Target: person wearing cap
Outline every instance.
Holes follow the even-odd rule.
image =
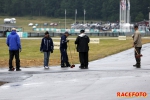
[[[20,67],[20,63],[19,52],[21,52],[21,43],[20,38],[16,32],[16,29],[14,28],[13,27],[11,32],[7,37],[6,43],[9,48],[9,71],[14,71],[15,69],[13,65],[12,66],[12,61],[15,55],[16,63],[16,71],[21,71]]]
[[[44,53],[44,67],[45,69],[49,69],[49,65],[48,67],[49,64],[49,61],[50,53],[53,53],[53,41],[49,35],[49,32],[47,31],[46,30],[45,35],[41,42],[40,51]]]
[[[79,52],[79,58],[81,66],[80,64],[79,68],[84,69],[88,69],[88,54],[89,48],[88,44],[90,41],[89,37],[84,33],[86,31],[82,30],[81,29],[80,34],[76,39],[75,43],[77,46],[77,52]]]
[[[60,48],[61,58],[61,66],[62,68],[66,67],[70,67],[70,64],[68,60],[67,47],[67,42],[68,44],[69,40],[67,40],[67,37],[70,35],[68,34],[70,33],[66,32],[61,36],[60,44]]]
[[[135,32],[133,36],[132,35],[133,39],[133,46],[135,49],[135,55],[136,64],[134,65],[133,66],[137,68],[140,68],[141,66],[141,58],[140,57],[136,57],[139,53],[140,55],[141,53],[142,43],[141,39],[141,35],[139,31],[138,32],[138,27],[136,24],[134,27]],[[137,52],[136,53],[136,51],[137,51]],[[137,53],[138,53],[138,54],[137,54]]]

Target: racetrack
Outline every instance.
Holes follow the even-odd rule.
[[[0,81],[11,82],[0,87],[0,96],[1,100],[34,100],[32,99],[39,100],[149,100],[150,90],[150,65],[149,61],[150,57],[150,44],[145,44],[142,49],[142,53],[143,55],[142,60],[141,69],[137,69],[132,66],[135,62],[133,52],[134,52],[133,48],[114,55],[98,60],[90,62],[89,65],[89,69],[83,70],[78,68],[79,65],[72,69],[70,68],[66,68],[62,69],[58,66],[51,67],[49,70],[44,70],[43,67],[35,68],[34,66],[31,68],[22,68],[23,71],[19,72],[9,72],[4,68],[0,70]],[[147,97],[117,97],[117,92],[143,92],[147,93]]]

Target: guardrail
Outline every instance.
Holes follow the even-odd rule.
[[[133,33],[128,32],[130,33],[120,33],[122,32],[116,33],[108,32],[104,32],[102,33],[85,33],[89,36],[103,37],[112,37],[125,36],[131,36]],[[35,33],[31,32],[26,33],[29,35],[26,37],[43,37],[44,36],[44,32],[38,33],[37,33],[33,32]],[[54,33],[50,32],[50,36],[53,37],[60,36],[64,33]],[[150,32],[145,32],[147,33],[141,33],[143,37],[144,36],[150,36]],[[76,36],[80,34],[78,33],[71,33],[72,36]],[[2,33],[0,33],[0,37],[5,37],[7,36]]]

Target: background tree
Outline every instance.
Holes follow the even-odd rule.
[[[0,0],[0,15],[13,16],[42,16],[55,17],[64,18],[64,13],[66,8],[67,12],[67,18],[73,18],[74,20],[75,10],[76,8],[77,10],[77,15],[78,19],[83,19],[84,14],[83,11],[85,8],[86,12],[86,19],[101,20],[110,21],[115,22],[119,20],[119,6],[120,0]],[[150,0],[130,0],[131,2],[131,20],[132,22],[144,20],[142,19],[148,19],[148,7],[150,7]]]
[[[136,22],[144,20],[144,15],[140,12],[139,12],[135,19]]]

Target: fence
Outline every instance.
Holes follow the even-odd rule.
[[[89,36],[102,37],[111,37],[126,36],[131,36],[133,33],[128,32],[130,33],[122,33],[120,32],[116,33],[108,32],[104,32],[102,33],[85,33]],[[44,36],[44,32],[31,32],[27,33],[27,36],[25,37],[43,37]],[[60,36],[64,33],[58,33],[50,32],[50,36],[53,37]],[[150,36],[150,32],[145,32],[147,33],[141,33],[142,36]],[[71,36],[76,36],[80,34],[81,33],[71,33]],[[0,37],[7,37],[2,34],[4,33],[0,33]]]

